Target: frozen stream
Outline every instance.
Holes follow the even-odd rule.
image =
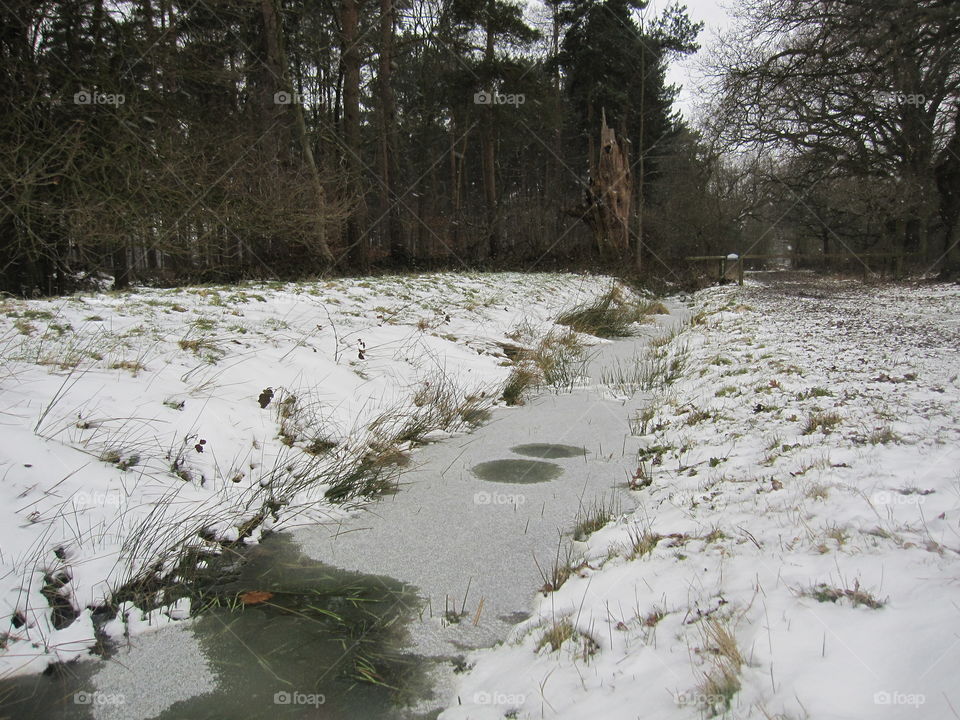
[[[54,679],[34,675],[0,686],[10,717],[189,720],[204,719],[430,716],[451,702],[456,670],[469,650],[505,640],[511,627],[526,616],[560,549],[561,557],[573,543],[572,531],[579,515],[598,504],[627,511],[633,507],[625,484],[636,467],[637,438],[631,436],[628,420],[646,402],[642,392],[625,401],[600,385],[604,370],[642,354],[648,339],[682,317],[683,309],[672,304],[672,316],[661,316],[638,336],[594,346],[588,369],[591,382],[570,392],[545,392],[521,407],[497,409],[490,421],[470,434],[421,447],[400,478],[400,488],[340,524],[302,526],[270,538],[251,550],[245,566],[222,583],[225,598],[256,589],[271,596],[248,606],[213,611],[193,620],[134,638],[108,660],[84,663]]]
[[[390,577],[417,587],[423,603],[420,614],[409,625],[413,651],[421,656],[450,659],[434,666],[437,704],[446,706],[457,663],[468,649],[488,646],[505,639],[511,627],[526,617],[537,590],[554,565],[559,545],[563,556],[579,513],[599,503],[627,511],[633,507],[625,484],[636,468],[637,438],[631,436],[628,420],[646,401],[642,392],[627,400],[615,397],[599,384],[604,370],[619,363],[627,366],[653,336],[681,318],[684,310],[673,304],[670,316],[661,316],[657,325],[645,326],[642,335],[594,346],[588,368],[590,384],[561,394],[545,392],[523,406],[496,410],[491,421],[468,435],[427,446],[415,452],[413,466],[402,475],[400,492],[382,498],[365,512],[335,526],[307,526],[292,533],[306,555],[339,568]]]

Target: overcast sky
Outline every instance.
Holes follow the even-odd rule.
[[[735,6],[736,0],[679,0],[687,6],[690,17],[695,21],[702,21],[706,25],[700,35],[701,54],[712,45],[717,34],[726,30],[730,23],[728,12],[725,8]],[[672,63],[668,77],[671,82],[684,86],[678,101],[679,108],[688,119],[692,119],[694,94],[698,85],[698,78],[695,68],[697,56],[692,56],[681,61]],[[651,0],[649,7],[656,15],[665,7],[671,4],[672,0]]]

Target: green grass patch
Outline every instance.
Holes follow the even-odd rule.
[[[558,323],[569,327],[575,331],[604,338],[625,337],[633,334],[633,325],[648,316],[666,310],[662,303],[649,303],[641,305],[625,300],[619,287],[614,286],[601,297],[589,303],[582,304],[564,313],[557,319]]]
[[[885,600],[878,599],[871,593],[861,589],[857,580],[852,588],[839,588],[820,583],[807,590],[804,594],[822,603],[827,602],[835,603],[843,599],[849,600],[855,608],[862,605],[874,609],[880,609],[886,604]]]

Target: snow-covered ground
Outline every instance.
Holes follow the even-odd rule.
[[[960,287],[943,285],[865,287],[857,282],[780,274],[748,280],[746,287],[711,288],[695,295],[691,323],[666,346],[682,375],[663,386],[634,425],[646,440],[635,477],[637,508],[575,545],[571,576],[556,592],[540,593],[533,616],[516,627],[504,645],[470,654],[470,667],[443,718],[694,718],[863,719],[960,717],[960,693],[955,680],[960,648]],[[616,383],[618,392],[633,391],[626,370]]]
[[[561,310],[602,295],[612,284],[606,277],[545,274],[446,274],[291,284],[271,283],[75,296],[57,300],[0,302],[0,388],[3,394],[0,440],[0,676],[42,670],[49,662],[86,656],[94,640],[92,612],[132,579],[176,572],[177,549],[187,545],[216,553],[223,541],[256,542],[263,530],[299,519],[337,516],[349,510],[323,496],[370,453],[404,452],[412,438],[443,436],[466,428],[497,395],[511,369],[502,345],[532,342],[548,333]],[[145,614],[126,602],[106,632],[133,632],[188,615],[185,602]]]

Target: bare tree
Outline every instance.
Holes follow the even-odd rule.
[[[728,37],[719,54],[717,67],[718,95],[712,113],[725,138],[741,147],[767,146],[820,164],[822,177],[836,171],[845,176],[867,179],[892,178],[899,194],[899,229],[895,244],[902,249],[935,258],[947,250],[957,222],[956,193],[938,181],[960,169],[960,155],[950,150],[960,129],[960,5],[949,0],[745,0],[739,30]],[[931,233],[940,238],[939,250],[931,246]]]

